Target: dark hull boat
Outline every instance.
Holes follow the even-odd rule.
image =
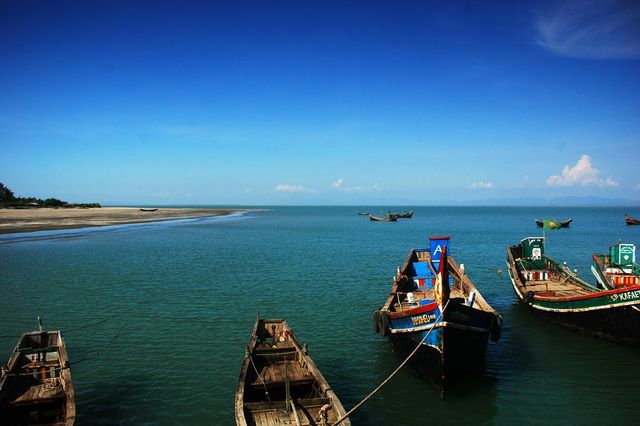
[[[625,214],[625,221],[627,225],[640,225],[640,220],[638,219],[636,219]]]
[[[550,221],[551,227],[554,228],[558,228],[569,227],[572,221],[572,218],[571,218],[561,222],[554,221]],[[544,222],[543,220],[535,219],[535,222],[538,227],[544,227]]]
[[[393,214],[388,215],[384,217],[380,217],[369,214],[368,213],[369,218],[371,221],[384,222],[393,222],[397,221],[398,217],[397,215]]]
[[[384,336],[389,336],[395,352],[404,359],[412,355],[410,366],[437,385],[443,397],[447,387],[459,377],[482,368],[489,336],[496,342],[499,337],[502,318],[485,300],[465,273],[464,268],[448,255],[449,237],[431,237],[429,249],[411,249],[402,267],[398,269],[390,295],[383,306],[374,312],[374,324],[377,332]]]
[[[306,346],[300,345],[293,331],[284,320],[267,320],[257,319],[243,362],[236,392],[235,407],[237,425],[330,425],[347,414],[341,403],[308,354]],[[351,425],[348,418],[339,424],[343,425]]]
[[[46,425],[69,426],[75,422],[75,402],[74,391],[65,345],[60,331],[34,331],[23,334],[15,348],[9,361],[2,371],[0,382],[0,418],[3,425]]]
[[[556,324],[582,333],[608,340],[635,345],[640,344],[640,328],[638,324],[640,317],[637,309],[640,305],[640,284],[608,290],[602,290],[588,284],[567,268],[544,255],[544,237],[530,237],[524,239],[517,245],[507,248],[507,259],[508,269],[513,288],[519,300],[540,316]]]
[[[405,211],[407,212],[399,213],[393,213],[399,218],[412,218],[413,212],[414,211]]]
[[[632,244],[619,243],[610,247],[609,254],[593,254],[591,269],[598,282],[599,287],[605,289],[615,289],[633,286],[640,285],[640,266],[635,262],[636,246]]]

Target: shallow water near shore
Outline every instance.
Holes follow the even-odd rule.
[[[0,242],[0,359],[6,362],[21,332],[37,328],[36,316],[42,317],[47,328],[62,329],[71,362],[77,402],[77,424],[187,424],[234,425],[234,395],[242,358],[256,316],[286,319],[302,342],[308,342],[310,354],[347,409],[353,407],[399,365],[388,341],[373,332],[372,313],[388,296],[396,267],[402,264],[409,248],[426,246],[429,235],[451,235],[451,255],[462,264],[487,301],[503,315],[504,323],[500,342],[489,344],[485,372],[454,385],[442,401],[434,387],[404,369],[352,417],[353,424],[372,425],[403,424],[559,424],[629,424],[638,421],[637,385],[640,381],[640,350],[567,331],[539,319],[518,304],[505,269],[505,248],[527,236],[542,235],[533,218],[574,218],[570,228],[547,232],[547,254],[575,269],[589,282],[596,282],[589,270],[592,252],[604,252],[618,240],[640,244],[640,227],[625,226],[623,213],[640,217],[640,209],[602,208],[526,208],[414,207],[414,218],[393,223],[371,222],[357,211],[379,212],[381,207],[274,207],[268,210],[233,216],[53,232],[35,236],[7,237]]]

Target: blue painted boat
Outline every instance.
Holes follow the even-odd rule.
[[[393,281],[392,290],[384,305],[374,312],[374,325],[377,332],[383,336],[388,336],[396,353],[403,359],[410,357],[410,365],[419,373],[437,385],[443,397],[447,387],[462,375],[482,368],[489,336],[496,342],[499,338],[502,320],[498,312],[489,305],[466,274],[463,264],[458,264],[449,254],[449,237],[430,237],[429,248],[411,249],[402,267],[398,269]]]

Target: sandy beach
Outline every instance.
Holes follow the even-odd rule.
[[[26,209],[0,209],[0,234],[86,227],[151,222],[178,219],[226,215],[242,210],[238,209],[206,208],[159,208],[155,211],[142,211],[138,208],[128,207],[104,207],[85,209],[81,208],[59,209],[48,208]]]

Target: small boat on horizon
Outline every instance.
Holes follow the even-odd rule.
[[[399,217],[395,214],[389,214],[383,217],[375,216],[371,214],[368,214],[370,221],[381,222],[396,222],[398,218]]]
[[[566,227],[569,227],[572,221],[572,218],[566,220],[561,222],[553,220],[549,220],[550,227],[554,229]],[[538,227],[544,227],[544,220],[535,219],[535,222]]]
[[[412,218],[413,213],[414,212],[410,210],[400,213],[394,213],[392,214],[397,215],[398,218]]]
[[[443,398],[447,387],[465,374],[480,371],[483,366],[489,335],[494,342],[499,339],[502,321],[500,314],[488,304],[466,274],[464,265],[457,263],[449,254],[449,236],[429,238],[429,248],[411,249],[402,267],[398,268],[391,292],[383,306],[374,311],[373,318],[375,329],[380,335],[389,337],[394,350],[402,359],[411,356],[410,366],[438,387]]]
[[[235,416],[237,426],[254,425],[326,425],[333,424],[347,414],[336,395],[310,357],[306,344],[301,346],[292,330],[283,319],[261,319],[257,318],[245,354],[237,386],[235,401]],[[339,424],[350,425],[350,421],[347,417]]]
[[[40,330],[24,333],[20,338],[7,364],[2,367],[2,374],[0,378],[0,418],[3,424],[12,425],[45,425],[70,426],[74,424],[76,413],[74,388],[71,377],[65,344],[60,331],[43,331],[40,321]]]
[[[598,282],[599,287],[610,290],[632,286],[640,285],[640,265],[636,263],[636,248],[635,244],[625,243],[621,242],[609,247],[609,254],[593,254],[592,261],[591,270]]]
[[[625,221],[627,225],[640,225],[640,220],[627,215],[626,213],[625,216]]]
[[[561,265],[544,254],[544,237],[527,237],[518,244],[507,248],[507,266],[513,289],[521,303],[543,318],[558,325],[589,335],[608,340],[640,346],[640,328],[638,324],[640,317],[640,285],[635,285],[603,290],[589,284],[568,268],[565,264]]]
[[[139,210],[142,212],[155,212],[159,209],[155,208],[140,208]]]

